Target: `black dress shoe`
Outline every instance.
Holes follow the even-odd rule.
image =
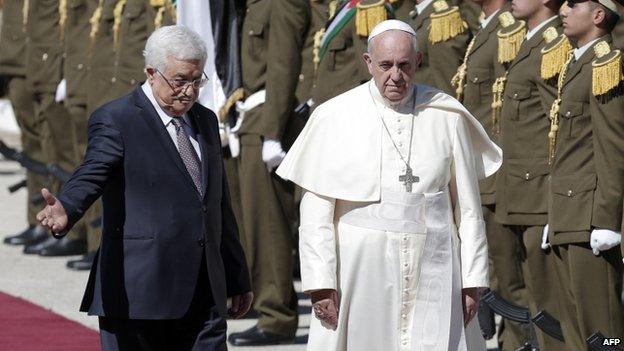
[[[48,257],[55,256],[64,256],[81,255],[86,253],[87,249],[87,244],[86,240],[82,240],[70,239],[66,236],[60,239],[55,239],[56,241],[54,244],[44,247],[39,251],[39,255]]]
[[[232,334],[228,337],[228,341],[235,346],[263,346],[268,345],[289,344],[294,342],[294,337],[284,336],[263,331],[256,326],[255,326],[242,332]]]
[[[96,253],[95,251],[88,253],[81,258],[76,260],[70,260],[67,262],[67,266],[69,269],[78,270],[90,270],[94,260]]]
[[[30,237],[32,232],[35,227],[34,225],[30,225],[30,226],[21,232],[17,234],[9,236],[4,238],[4,243],[10,245],[24,245],[26,242]]]
[[[48,234],[47,236],[27,244],[24,247],[23,253],[28,254],[38,254],[43,248],[51,245],[55,243],[56,243],[57,239]]]

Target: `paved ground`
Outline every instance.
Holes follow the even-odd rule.
[[[0,243],[0,291],[23,298],[91,328],[97,329],[97,318],[87,316],[78,310],[88,273],[71,271],[64,267],[68,258],[45,258],[23,255],[21,247],[12,247]],[[26,227],[25,210],[26,193],[23,189],[14,194],[8,194],[7,187],[23,179],[24,173],[16,163],[0,160],[0,241],[7,235],[17,232]],[[300,306],[301,317],[295,345],[247,348],[230,347],[231,350],[268,350],[287,351],[304,350],[307,337],[310,315],[310,300],[300,299]],[[255,324],[255,320],[241,320],[237,321],[229,321],[229,332],[241,331]],[[495,342],[491,339],[487,347],[494,347]]]

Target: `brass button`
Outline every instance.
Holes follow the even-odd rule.
[[[42,61],[45,61],[43,62],[47,61],[48,58],[48,54],[46,53],[45,52],[42,56]]]
[[[513,97],[516,98],[518,97],[518,93],[514,93]]]
[[[81,63],[77,65],[77,69],[80,70],[82,70],[84,67],[85,66]]]
[[[116,81],[116,77],[112,77],[111,79],[111,83],[115,83]]]
[[[303,82],[305,78],[304,74],[300,74],[299,77],[299,81],[302,82]]]
[[[474,77],[473,80],[474,83],[477,83],[478,81],[478,77]]]
[[[409,12],[409,16],[412,18],[418,17],[416,16],[418,15],[417,11],[413,10]]]
[[[568,112],[567,110],[566,115],[568,118],[571,114],[571,112],[569,111]]]
[[[135,85],[136,84],[136,80],[135,79],[131,79],[130,83],[131,85]]]
[[[530,176],[530,172],[526,172],[525,177],[526,180],[529,180],[531,175]]]
[[[248,33],[249,35],[253,35],[254,33],[253,29],[252,31],[251,29]]]
[[[570,189],[569,191],[568,189],[567,196],[570,197],[573,195],[573,191]]]

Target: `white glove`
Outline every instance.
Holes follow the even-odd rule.
[[[65,100],[67,96],[66,81],[66,79],[63,79],[57,86],[55,96],[55,102],[59,103]]]
[[[616,232],[611,230],[601,229],[595,229],[591,231],[590,240],[590,245],[595,256],[599,256],[600,251],[604,251],[612,248],[620,244],[621,240],[621,233]]]
[[[543,229],[542,237],[541,248],[544,250],[548,250],[551,246],[548,240],[549,225],[547,223]]]
[[[277,140],[269,139],[265,139],[263,143],[262,154],[262,158],[266,165],[269,172],[273,171],[282,161],[286,154],[282,148],[281,143]]]

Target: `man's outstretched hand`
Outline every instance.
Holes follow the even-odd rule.
[[[68,222],[68,217],[64,208],[60,201],[45,188],[43,188],[41,193],[46,204],[45,208],[37,214],[36,218],[42,226],[56,234],[63,234],[66,230]]]
[[[245,315],[249,310],[251,306],[253,299],[253,292],[248,292],[243,294],[232,296],[231,301],[231,306],[228,311],[228,315],[232,318],[237,319]]]

